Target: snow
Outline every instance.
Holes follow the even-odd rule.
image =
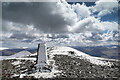
[[[104,60],[115,61],[120,61],[117,59],[110,59],[98,57],[92,57],[99,60]]]
[[[18,65],[17,64],[16,68],[20,68],[22,66]]]
[[[36,61],[36,58],[11,58],[13,59],[24,60],[32,60]]]
[[[11,76],[11,78],[19,76],[19,74],[15,74]]]
[[[10,49],[5,47],[0,47],[0,50]]]
[[[91,56],[87,54],[77,50],[70,47],[53,47],[52,50],[48,51],[50,52],[48,53],[51,59],[50,61],[50,59],[46,62],[50,65],[51,63],[49,62],[53,62],[52,66],[53,65],[52,71],[50,72],[38,72],[40,71],[30,74],[21,74],[17,75],[17,74],[12,75],[12,77],[15,77],[20,75],[20,78],[23,78],[25,76],[34,76],[36,78],[53,78],[60,74],[62,71],[57,70],[57,66],[55,64],[54,66],[55,61],[53,59],[54,55],[67,55],[72,57],[76,57],[77,58],[86,60],[91,63],[94,64],[104,66],[111,66],[112,64],[111,62],[107,62],[104,60],[115,60],[113,59],[108,59],[96,57]],[[31,58],[33,57],[27,58],[24,57],[27,56],[33,56],[37,55],[37,53],[31,54],[30,52],[26,51],[21,51],[21,52],[14,54],[16,55],[8,56],[0,56],[0,60],[7,59],[17,59],[18,61],[15,61],[10,64],[12,64],[16,66],[16,68],[20,67],[19,63],[20,64],[23,63],[19,61],[21,60],[27,60],[36,61],[36,58]],[[71,54],[70,56],[70,51],[74,52],[74,55]],[[20,72],[24,72],[28,70],[29,69],[26,69],[22,71]]]
[[[19,57],[15,58],[17,57],[5,56],[0,56],[0,60],[3,60],[12,59],[25,60],[31,60],[36,61],[36,58],[24,58],[20,57],[19,59]],[[35,55],[35,54],[34,53],[34,55]],[[28,56],[28,55],[27,54],[27,56]]]
[[[51,56],[58,55],[64,55],[73,56],[68,54],[70,53],[68,52],[73,51],[74,52],[76,57],[82,59],[84,59],[88,61],[93,64],[104,66],[104,65],[111,66],[112,64],[112,63],[104,61],[105,60],[117,61],[114,59],[108,59],[96,57],[91,56],[82,52],[77,50],[70,47],[52,47],[54,48],[50,51],[49,55]],[[11,56],[0,56],[0,60],[9,59],[15,59],[30,60],[34,60],[35,62],[36,58],[21,58],[24,56],[33,56],[37,55],[37,53],[31,54],[30,52],[26,51],[23,51],[19,52]],[[18,62],[14,62],[13,64],[18,64]]]
[[[27,74],[20,74],[20,78],[24,78],[22,77],[27,76]]]
[[[0,60],[3,60],[12,59],[25,60],[34,60],[35,62],[36,58],[17,58],[15,57],[11,58],[13,57],[4,56],[0,56]]]
[[[23,57],[24,56],[32,54],[31,53],[25,50],[26,51],[22,51],[8,57],[10,58]]]
[[[76,54],[74,55],[80,58],[80,59],[84,59],[88,61],[93,64],[104,66],[104,65],[109,66],[113,65],[112,64],[112,63],[104,61],[102,60],[107,60],[105,58],[93,57],[89,55],[75,49],[68,47],[54,47],[54,48],[51,52],[50,50],[50,54],[55,55],[55,54],[58,55],[69,55],[69,51],[72,51]]]
[[[34,76],[36,78],[42,78],[40,77],[45,78],[52,78],[52,74],[50,73],[45,73],[37,72],[35,73],[30,75],[30,76]]]
[[[7,58],[9,56],[0,56],[0,60],[3,60]]]
[[[13,55],[9,56],[0,56],[0,60],[9,59],[19,59],[22,57],[26,56],[31,55],[31,53],[27,51],[22,51],[20,52],[19,52]],[[27,59],[29,58],[21,58],[23,59]]]
[[[17,60],[33,60],[33,61],[36,61],[36,58],[5,58],[4,60],[7,60],[7,59],[17,59]],[[3,60],[3,59],[2,59]]]
[[[26,69],[20,72],[25,72],[29,70],[27,69]]]
[[[36,53],[32,54],[26,56],[36,56],[38,54]]]
[[[58,73],[61,73],[63,71],[59,71],[54,68],[57,66],[54,66],[51,72],[44,72],[40,73],[42,72],[38,72],[28,75],[29,76],[34,76],[36,78],[52,78],[58,76],[54,74]],[[60,74],[58,74],[58,75],[59,75]]]
[[[23,62],[18,61],[14,61],[14,62],[10,64],[17,65],[18,65],[22,63]]]

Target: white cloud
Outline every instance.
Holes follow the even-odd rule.
[[[104,21],[106,22],[101,22],[100,25],[103,29],[104,30],[105,30],[118,31],[118,23],[116,22],[112,22]]]
[[[9,29],[8,27],[7,30],[23,31],[25,33],[27,29],[27,33],[32,31],[33,32],[35,33],[36,30],[39,30],[40,32],[51,33],[60,33],[75,32],[79,32],[94,31],[105,30],[105,28],[108,29],[106,28],[110,29],[110,28],[115,30],[116,28],[116,23],[111,22],[102,22],[98,19],[93,16],[90,16],[91,12],[90,13],[89,7],[88,7],[84,4],[79,4],[79,3],[71,5],[69,4],[64,0],[59,0],[58,2],[54,3],[39,3],[35,4],[33,3],[25,4],[20,3],[12,4],[7,5],[7,9],[4,5],[5,8],[3,8],[3,14],[6,10],[6,12],[3,16],[3,22],[5,18],[5,20],[10,20],[13,24],[13,22],[16,23],[22,24],[23,27],[20,26],[22,25],[16,25],[20,27],[13,26]],[[99,14],[105,13],[103,12],[106,11],[106,10],[111,12],[115,6],[117,5],[112,2],[113,3],[112,5],[107,3],[108,2],[101,2],[104,0],[101,0],[97,1],[95,6],[93,7],[92,8],[93,12],[99,11]],[[16,5],[18,9],[19,7],[19,13],[16,11],[15,11],[13,7],[15,7]],[[37,33],[34,35],[39,36]],[[115,24],[115,27],[112,26]],[[22,7],[19,5],[23,5]],[[8,8],[9,10],[9,11],[7,10]],[[113,1],[115,0],[110,0]],[[17,16],[20,15],[22,16]],[[5,28],[7,27],[2,27]],[[32,13],[31,11],[32,9]],[[108,25],[106,24],[108,23]],[[34,9],[35,8],[37,9]],[[75,11],[77,12],[74,12]],[[27,27],[28,26],[30,27]],[[33,26],[35,27],[32,27]]]
[[[3,34],[3,38],[8,38],[11,39],[7,41],[7,39],[6,39],[5,46],[5,47],[9,45],[9,44],[14,47],[17,44],[19,44],[18,47],[24,45],[30,45],[27,47],[32,46],[29,44],[36,46],[38,42],[45,41],[49,46],[56,45],[76,46],[80,46],[85,45],[83,46],[90,45],[97,45],[97,42],[93,42],[92,40],[100,40],[105,38],[107,44],[107,40],[111,38],[111,40],[113,39],[113,35],[112,33],[109,35],[105,36],[106,34],[105,35],[98,33],[105,30],[111,30],[116,31],[118,30],[118,26],[117,22],[114,22],[102,21],[98,18],[95,18],[93,14],[93,16],[90,15],[92,14],[89,9],[92,9],[93,12],[98,12],[98,15],[101,16],[111,13],[116,6],[116,3],[111,5],[106,2],[101,2],[102,0],[96,2],[96,5],[91,8],[86,6],[85,4],[80,5],[79,3],[73,5],[69,5],[65,0],[60,0],[56,3],[50,4],[49,3],[45,4],[39,3],[41,4],[21,4],[17,5],[18,9],[19,7],[19,12],[15,11],[17,10],[14,11],[15,7],[8,8],[8,10],[10,10],[6,16],[3,21],[3,32],[5,32],[5,34]],[[17,6],[15,4],[10,4],[13,6]],[[23,7],[19,6],[19,5],[23,5]],[[103,44],[102,41],[101,44]],[[25,6],[27,5],[28,7]],[[22,16],[17,16],[20,15]],[[97,34],[92,34],[95,33]],[[17,40],[12,40],[15,39]],[[99,41],[98,44],[100,43]],[[9,18],[8,16],[9,14]],[[13,46],[12,44],[13,42]]]
[[[8,32],[6,33],[7,32],[2,32],[2,36],[1,34],[0,37],[4,38],[2,39],[10,38],[12,35],[13,34]]]
[[[91,12],[90,13],[89,7],[88,7],[83,3],[82,5],[78,3],[77,4],[73,4],[72,6],[73,10],[77,13],[78,19],[82,19],[87,17],[90,16]]]
[[[49,46],[58,46],[56,45],[61,46],[93,46],[108,45],[117,45],[117,42],[115,40],[117,39],[113,36],[116,35],[113,31],[108,31],[108,33],[98,33],[100,32],[96,33],[98,32],[94,33],[87,32],[85,33],[72,33],[68,34],[69,38],[57,38],[53,40],[53,39],[48,42],[46,41],[47,42]]]
[[[92,7],[91,6],[91,11],[92,9],[93,13],[98,12],[98,15],[96,16],[100,17],[105,15],[110,14],[115,11],[115,9],[119,8],[118,7],[118,3],[117,0],[99,0],[95,2],[96,5]]]
[[[81,20],[74,25],[75,26],[69,27],[71,26],[68,27],[71,33],[72,32],[79,32],[77,33],[81,32],[94,31],[96,31],[101,30],[94,24],[96,23],[100,20],[93,18],[95,17],[87,17],[89,18],[84,18],[86,19]]]
[[[73,26],[69,26],[68,28],[70,32],[75,32],[79,33],[84,32],[98,32],[106,30],[118,31],[118,23],[116,22],[102,21],[101,21],[98,19],[94,17],[88,17],[84,19],[79,21],[80,22],[75,22],[77,23]]]
[[[14,38],[18,39],[31,38],[39,37],[40,36],[36,34],[40,34],[38,30],[36,30],[36,27],[35,29],[33,25],[25,25],[18,23],[11,22],[7,21],[6,20],[3,24],[2,33],[2,38],[3,40],[7,38]]]
[[[3,21],[2,26],[2,30],[7,32],[8,30],[8,32],[16,30],[14,31],[20,31],[21,30],[21,26],[22,25],[11,22],[7,21]]]

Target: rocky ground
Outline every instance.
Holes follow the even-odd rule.
[[[21,75],[19,74],[26,73],[28,74],[32,72],[33,65],[36,64],[32,61],[28,60],[19,60],[15,59],[11,59],[9,60],[3,60],[2,63],[2,77],[5,78],[13,78],[11,77],[15,74],[19,76]],[[16,62],[18,61],[22,62],[21,63],[14,65],[11,63]]]
[[[64,55],[54,55],[53,60],[55,60],[55,66],[57,66],[57,70],[61,71],[61,73],[58,73],[60,75],[54,74],[58,76],[54,77],[52,78],[85,78],[83,79],[90,78],[116,78],[116,79],[120,78],[120,70],[119,70],[120,68],[119,63],[120,65],[120,61],[108,61],[114,63],[112,64],[114,65],[109,66],[105,65],[104,66],[93,64],[84,59],[80,59],[79,57]],[[17,78],[21,77],[21,74],[25,74],[24,73],[28,75],[32,73],[35,73],[35,69],[34,65],[36,64],[36,60],[32,60],[32,59],[30,60],[18,59],[10,59],[6,60],[3,60],[2,63],[2,76],[3,80],[6,78],[8,79],[11,78]],[[26,58],[36,58],[36,55],[32,55],[34,56],[26,56]],[[27,78],[34,78],[34,76],[30,76],[32,77],[24,77]],[[106,61],[107,63],[107,60],[105,60]]]
[[[89,62],[82,59],[77,58],[64,55],[56,55],[54,58],[56,62],[55,63],[58,67],[59,70],[62,70],[62,72],[59,77],[76,78],[80,77],[78,78],[93,78],[97,77],[102,78],[107,78],[120,77],[120,75],[119,66],[117,62],[114,62],[114,65],[110,66],[103,66],[92,64]]]

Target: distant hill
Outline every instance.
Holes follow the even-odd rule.
[[[116,45],[112,45],[110,46],[90,46],[84,47],[76,46],[72,46],[72,48],[73,48],[86,53],[87,54],[91,55],[92,56],[100,57],[104,58],[117,59],[119,58],[119,55],[118,55],[120,51],[118,51],[119,49],[117,48],[120,48]]]
[[[83,47],[77,46],[69,46],[71,47],[78,50],[83,52],[92,56],[105,58],[114,59],[118,59],[119,57],[118,52],[120,52],[120,49],[118,49],[119,47],[115,45],[110,45],[112,46],[89,46],[85,47],[81,46]],[[24,50],[26,49],[7,49],[5,50],[1,50],[0,53],[1,54],[2,52],[2,56],[9,56]],[[32,53],[33,53],[37,52],[37,49],[28,49],[30,48],[27,49],[26,50]]]
[[[7,56],[14,55],[14,54],[24,50],[26,50],[32,53],[36,52],[38,50],[36,49],[4,49],[6,50],[2,50],[1,49],[0,54],[2,54],[2,56]]]

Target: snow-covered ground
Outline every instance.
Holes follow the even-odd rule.
[[[54,54],[59,55],[70,55],[69,52],[72,51],[76,54],[73,56],[79,57],[77,58],[85,59],[90,62],[97,65],[106,65],[110,66],[113,64],[102,60],[113,60],[113,61],[116,59],[107,59],[98,57],[94,57],[89,55],[77,50],[70,47],[53,47],[53,48],[49,53],[52,58],[51,54],[52,55],[56,55]],[[36,58],[23,58],[21,57],[28,56],[33,56],[37,55],[37,53],[31,54],[30,52],[26,51],[23,51],[19,52],[13,55],[9,56],[0,56],[0,60],[7,59],[15,59],[13,58],[17,59],[32,60],[36,60]]]
[[[45,78],[52,78],[57,76],[58,75],[54,75],[57,73],[59,75],[58,73],[61,73],[61,71],[60,71],[56,69],[55,70],[56,66],[53,66],[53,68],[51,72],[44,72],[40,73],[42,72],[38,72],[28,75],[29,76],[34,76],[36,78],[42,78],[40,77]]]
[[[13,58],[27,56],[25,55],[30,55],[31,53],[25,50],[26,51],[22,51],[10,56],[9,58]]]
[[[5,47],[0,47],[0,50],[10,49]]]
[[[112,59],[108,59],[98,57],[94,57],[82,52],[77,50],[70,47],[51,47],[53,48],[49,48],[47,51],[49,56],[47,63],[48,62],[51,60],[53,60],[54,64],[55,63],[55,59],[53,57],[56,55],[67,55],[67,56],[81,59],[85,60],[91,63],[96,65],[107,66],[109,67],[110,66],[114,64],[111,62],[108,61],[110,60]],[[26,60],[24,61],[29,60],[30,62],[34,62],[36,61],[36,57],[34,57],[38,54],[37,53],[31,54],[30,52],[26,51],[22,51],[20,52],[19,52],[15,54],[8,57],[9,56],[3,56],[1,57],[0,55],[0,60],[7,59],[16,59],[15,61],[10,64],[14,65],[16,68],[20,68],[20,65],[24,63],[25,65],[26,63],[27,62],[23,63],[25,62],[21,60]],[[36,71],[33,73],[27,74],[24,72],[28,70],[29,69],[25,68],[26,69],[21,71],[22,73],[18,75],[18,74],[15,73],[15,74],[10,77],[13,77],[20,76],[18,77],[23,78],[24,76],[28,76],[28,77],[30,76],[34,76],[36,78],[42,78],[40,77],[45,78],[51,78],[61,75],[59,74],[63,72],[62,70],[58,70],[57,65],[53,64],[53,68],[52,68],[51,72],[42,72]],[[114,60],[113,58],[112,60]],[[105,60],[109,60],[107,61]]]
[[[22,51],[10,56],[0,56],[0,60],[9,59],[14,59],[18,58],[18,59],[25,56],[30,55],[31,55],[31,53],[25,50],[26,51]]]
[[[16,61],[10,64],[17,65],[21,64],[21,62],[20,61]]]
[[[93,64],[104,66],[104,65],[109,66],[113,65],[112,64],[112,63],[104,61],[102,60],[110,60],[108,59],[96,57],[91,56],[82,52],[72,48],[68,47],[54,47],[54,48],[51,52],[50,50],[50,54],[55,55],[55,54],[58,55],[69,55],[69,52],[72,51],[76,54],[73,56],[75,56],[81,59],[84,59],[92,63]],[[114,60],[113,58],[112,60]]]

